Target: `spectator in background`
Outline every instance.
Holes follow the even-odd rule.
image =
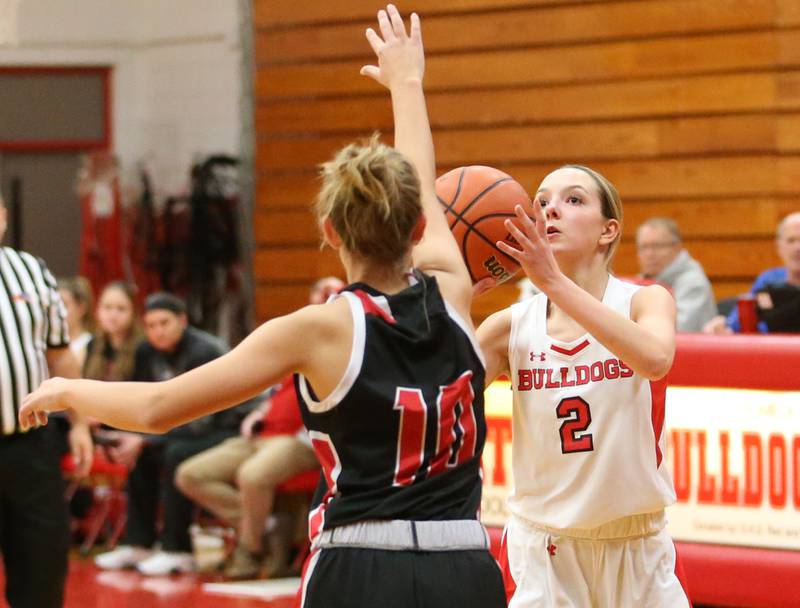
[[[276,531],[267,537],[269,555],[265,553],[264,532],[266,523],[273,510],[276,487],[297,474],[320,467],[303,425],[294,387],[293,378],[289,377],[256,409],[243,420],[240,437],[232,438],[183,462],[177,471],[176,485],[189,497],[238,531],[238,543],[225,568],[225,575],[230,578],[255,578],[264,568],[266,576],[274,576],[286,570],[289,558],[288,539]]]
[[[78,362],[79,367],[82,367],[86,357],[87,347],[92,337],[93,320],[92,316],[93,300],[93,295],[90,282],[85,277],[77,276],[58,280],[58,290],[66,309],[70,340],[69,347]]]
[[[636,235],[637,253],[642,277],[662,284],[670,288],[676,301],[677,311],[677,330],[681,332],[700,332],[705,324],[717,314],[717,310],[711,285],[702,267],[682,246],[682,238],[676,222],[668,218],[655,217],[647,220],[638,228]]]
[[[800,212],[793,212],[785,217],[778,225],[776,232],[776,245],[778,254],[785,266],[768,269],[761,273],[754,282],[749,292],[753,295],[771,285],[786,284],[800,286]],[[725,334],[738,333],[741,329],[738,312],[738,308],[734,306],[728,317],[716,316],[704,326],[703,332],[713,334]],[[758,325],[759,332],[767,333],[767,326],[761,321]]]
[[[126,534],[122,544],[114,550],[97,556],[94,560],[99,567],[105,569],[135,567],[144,575],[159,575],[191,571],[194,567],[189,532],[194,506],[174,485],[175,469],[186,459],[216,445],[236,433],[239,423],[239,411],[231,409],[196,420],[176,428],[164,435],[148,436],[136,433],[120,432],[113,437],[118,445],[108,451],[114,459],[132,467],[128,480],[128,500]],[[219,357],[227,350],[222,342],[210,334],[189,326],[184,301],[168,293],[154,293],[145,300],[143,321],[146,340],[136,349],[133,377],[136,381],[153,382],[167,380]],[[156,531],[157,512],[162,490],[164,495],[163,526],[159,537]],[[158,539],[162,543],[159,551],[152,551]]]
[[[288,540],[275,531],[268,536],[269,556],[265,560],[264,532],[265,524],[273,509],[276,487],[299,473],[319,467],[318,461],[304,428],[292,377],[285,380],[262,405],[245,418],[241,426],[241,435],[225,442],[184,462],[177,471],[176,484],[186,495],[238,530],[238,543],[225,568],[226,576],[232,578],[254,578],[260,573],[263,565],[269,577],[285,571],[289,554]],[[309,296],[310,304],[324,304],[330,295],[339,291],[345,284],[335,277],[325,277],[312,286]]]
[[[135,354],[143,339],[137,323],[135,308],[135,290],[133,286],[121,281],[114,281],[105,287],[100,295],[96,312],[97,328],[88,345],[86,358],[83,368],[83,377],[91,379],[107,381],[127,381],[133,379]]]

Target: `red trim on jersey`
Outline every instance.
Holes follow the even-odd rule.
[[[572,356],[578,353],[589,345],[590,343],[588,339],[587,339],[582,342],[576,346],[571,349],[567,349],[554,345],[550,346],[551,350],[566,356]]]
[[[376,303],[374,299],[367,293],[361,290],[356,290],[352,292],[357,296],[362,303],[365,313],[375,315],[390,324],[396,324],[396,319],[392,316],[391,312],[386,310]]]
[[[508,527],[506,526],[503,531],[498,558],[498,563],[500,567],[506,595],[507,603],[510,603],[516,591],[517,586],[511,574],[508,553],[508,546],[507,541]]]
[[[327,505],[337,492],[337,486],[338,476],[341,471],[341,466],[338,456],[332,443],[327,435],[318,438],[313,431],[310,436],[314,449],[322,466],[328,489],[319,505],[309,513],[309,537],[312,542],[323,529]]]
[[[666,377],[659,380],[650,382],[651,398],[651,418],[655,440],[655,444],[656,464],[658,469],[662,461],[663,457],[659,443],[664,429],[665,413],[665,402],[667,382]]]

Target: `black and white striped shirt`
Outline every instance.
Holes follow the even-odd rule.
[[[0,253],[0,415],[1,434],[6,435],[18,432],[17,413],[23,398],[49,376],[45,353],[47,348],[58,348],[68,345],[69,341],[65,307],[57,290],[55,280],[42,260],[27,253],[2,246]]]

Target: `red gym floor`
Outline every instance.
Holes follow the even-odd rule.
[[[205,582],[213,582],[210,578],[193,575],[166,577],[143,577],[134,571],[99,571],[90,560],[71,556],[69,576],[67,582],[65,608],[291,608],[294,604],[294,596],[268,601],[257,598],[212,594],[202,590],[201,585]],[[4,593],[0,605],[5,605]],[[4,589],[5,583],[4,578],[0,577]]]

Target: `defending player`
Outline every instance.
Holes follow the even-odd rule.
[[[317,207],[326,242],[337,250],[351,284],[333,301],[266,322],[227,356],[167,382],[148,384],[50,380],[27,399],[19,416],[29,425],[46,412],[72,407],[111,425],[132,430],[161,432],[186,421],[240,402],[294,371],[306,422],[330,489],[311,521],[319,529],[304,578],[302,605],[309,607],[498,608],[505,605],[501,574],[488,549],[488,536],[476,518],[481,492],[479,464],[486,433],[483,410],[484,369],[470,319],[471,281],[434,195],[434,155],[422,86],[424,64],[419,19],[412,14],[410,37],[395,7],[379,12],[380,35],[369,29],[366,35],[380,62],[361,71],[390,89],[394,110],[396,151],[373,141],[363,146],[349,145],[325,166]]]
[[[621,235],[622,205],[615,187],[602,176],[586,167],[565,166],[546,176],[533,200],[535,223],[518,207],[516,221],[505,221],[520,248],[497,243],[501,249],[520,262],[527,275],[543,293],[490,316],[477,331],[487,360],[487,381],[507,372],[513,386],[513,491],[508,503],[511,516],[505,532],[501,560],[511,608],[564,606],[613,608],[624,606],[673,608],[690,605],[676,571],[676,552],[665,529],[664,507],[675,501],[673,486],[664,462],[664,378],[672,363],[675,347],[675,304],[670,294],[660,286],[640,287],[618,280],[606,268]]]

